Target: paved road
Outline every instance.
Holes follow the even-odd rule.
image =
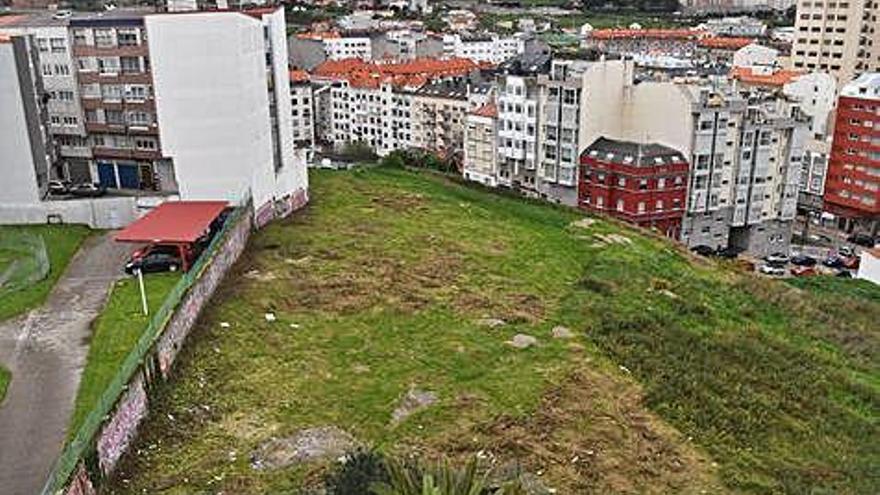
[[[88,348],[89,326],[102,307],[112,283],[122,275],[120,268],[128,251],[126,247],[112,241],[111,234],[90,237],[75,256],[51,293],[45,305],[24,316],[0,324],[0,363],[12,372],[12,381],[0,409],[0,495],[32,495],[38,492],[62,446]]]

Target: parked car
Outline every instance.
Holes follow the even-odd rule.
[[[836,255],[832,255],[823,261],[824,265],[831,268],[842,268],[844,263],[843,257]]]
[[[736,259],[742,250],[731,247],[727,247],[716,251],[715,256],[727,259]]]
[[[850,257],[855,255],[856,254],[854,249],[848,246],[841,246],[838,248],[838,252],[841,257]]]
[[[182,266],[182,260],[177,256],[163,252],[153,252],[132,260],[125,265],[125,274],[134,274],[138,269],[143,273],[149,273],[169,271],[174,272],[179,270]]]
[[[794,276],[798,277],[807,276],[812,276],[817,274],[815,270],[812,266],[796,266],[791,268],[790,273]]]
[[[853,278],[853,276],[851,272],[847,270],[838,270],[835,275],[836,277],[845,278]]]
[[[790,260],[792,264],[802,266],[811,267],[817,265],[817,259],[807,255],[801,254],[799,255],[792,256]]]
[[[864,247],[873,248],[875,244],[876,240],[873,236],[865,233],[856,233],[847,237],[847,241]]]
[[[64,180],[50,180],[48,184],[48,191],[50,195],[58,196],[63,195],[69,194],[70,190],[71,182]]]
[[[764,258],[764,259],[768,264],[776,266],[783,266],[789,262],[789,256],[785,254],[780,252],[776,252],[769,255]]]
[[[781,276],[785,275],[785,269],[780,267],[770,265],[766,263],[765,265],[761,265],[758,269],[759,272],[766,275]]]
[[[80,197],[99,197],[106,194],[106,187],[103,186],[97,183],[81,183],[70,188],[70,194]]]
[[[155,254],[162,254],[171,256],[175,258],[181,259],[181,252],[178,245],[172,244],[154,243],[134,251],[127,262],[125,267],[145,257]],[[183,252],[184,259],[188,264],[192,264],[198,256],[201,250],[196,244],[191,247],[184,247]],[[183,268],[183,263],[179,263],[179,267]]]
[[[698,245],[690,249],[691,251],[699,255],[704,256],[714,256],[716,252],[714,248],[706,245]]]

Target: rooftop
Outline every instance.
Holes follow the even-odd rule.
[[[734,67],[730,74],[731,78],[738,80],[746,84],[759,86],[776,87],[781,87],[790,82],[805,74],[805,71],[782,69],[770,72],[757,71],[753,68],[749,67]]]
[[[880,99],[880,73],[867,73],[863,74],[856,79],[845,86],[841,91],[841,96],[872,99]]]
[[[229,204],[225,201],[170,201],[161,204],[139,219],[115,235],[114,240],[122,242],[148,242],[191,243],[196,241],[209,229],[211,224]]]
[[[657,143],[640,143],[612,139],[600,137],[584,150],[583,156],[630,165],[649,167],[672,163],[681,163],[686,161],[682,154],[674,149]]]
[[[488,64],[479,64],[469,59],[461,58],[438,59],[432,58],[420,58],[411,61],[384,63],[367,62],[357,58],[349,58],[340,60],[327,60],[317,67],[312,73],[313,77],[343,80],[347,80],[350,85],[357,87],[377,87],[383,82],[389,82],[397,86],[419,87],[427,83],[433,78],[452,76],[463,76]]]
[[[704,32],[686,29],[613,29],[599,29],[591,31],[589,37],[599,39],[630,39],[641,38],[664,39],[690,39],[699,37]]]
[[[492,118],[497,117],[498,113],[497,109],[497,105],[493,102],[486,104],[470,113],[473,115]]]
[[[706,38],[703,38],[698,41],[698,45],[705,48],[713,48],[735,50],[742,48],[751,44],[756,40],[752,38],[732,37],[710,37]]]

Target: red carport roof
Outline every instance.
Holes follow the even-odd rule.
[[[128,242],[147,242],[190,243],[196,241],[209,227],[212,221],[227,207],[228,203],[224,201],[173,201],[162,203],[144,216],[131,224],[115,236],[115,241]]]

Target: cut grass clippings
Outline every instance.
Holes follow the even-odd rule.
[[[42,304],[76,252],[81,243],[93,232],[86,227],[79,225],[31,225],[29,226],[0,226],[0,236],[15,236],[23,233],[42,236],[47,248],[50,265],[49,273],[45,278],[25,288],[4,293],[0,299],[0,321],[14,317]],[[12,262],[11,258],[5,262]]]
[[[109,493],[293,493],[320,480],[326,463],[295,465],[275,470],[255,470],[249,455],[269,438],[289,436],[305,428],[335,426],[388,453],[464,457],[482,451],[499,466],[521,465],[561,493],[879,493],[877,340],[880,305],[874,300],[827,297],[822,286],[803,290],[735,271],[727,265],[695,260],[682,248],[606,219],[582,226],[573,225],[582,213],[484,192],[429,175],[381,168],[350,172],[312,172],[310,207],[255,234],[243,257],[224,282],[180,356],[173,382],[158,385],[156,399],[133,454],[125,457]],[[402,398],[413,388],[437,393],[438,401],[395,425],[390,417]],[[537,337],[537,344],[520,350],[507,343],[520,333]],[[559,324],[574,330],[574,339],[553,339],[550,330]],[[851,288],[828,288],[833,294]]]
[[[68,431],[68,437],[72,438],[92,408],[96,406],[105,389],[109,384],[147,326],[150,317],[143,314],[140,294],[137,278],[129,277],[116,282],[102,311],[92,326],[87,358],[76,397],[74,411]],[[180,274],[175,273],[145,274],[145,290],[151,315],[160,308],[166,296],[180,279]]]

